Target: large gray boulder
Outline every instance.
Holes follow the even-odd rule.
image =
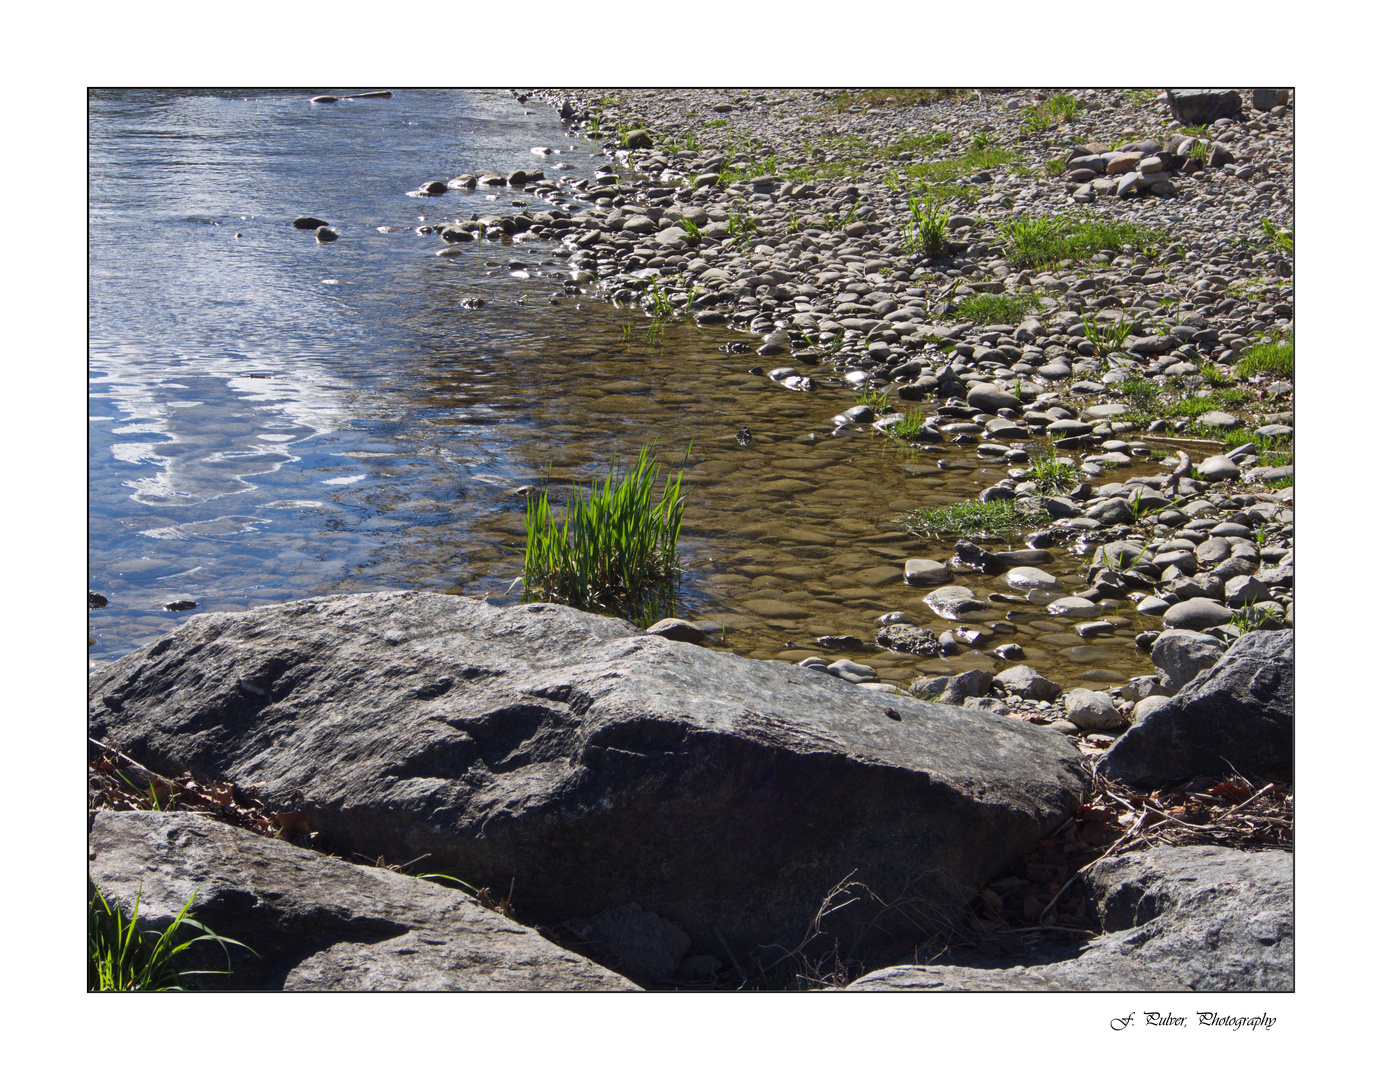
[[[1213,123],[1217,119],[1236,119],[1242,116],[1242,98],[1235,89],[1185,89],[1168,91],[1168,103],[1173,118],[1183,125],[1204,125]]]
[[[201,976],[194,982],[205,989],[244,990],[635,990],[637,985],[479,904],[464,892],[383,869],[356,865],[190,813],[100,811],[94,815],[89,840],[90,877],[98,889],[130,916],[137,896],[140,921],[148,928],[162,932],[195,892],[190,916],[258,953],[230,947],[230,975]],[[217,946],[200,945],[188,950],[184,970],[225,970],[227,957]]]
[[[1245,852],[1216,846],[1158,847],[1114,858],[1084,873],[1084,883],[1097,908],[1104,934],[1071,958],[1051,960],[1052,953],[1007,966],[921,965],[884,968],[855,981],[848,989],[884,990],[1279,991],[1293,990],[1294,935],[1292,854],[1284,851]]]
[[[1154,786],[1192,775],[1220,775],[1232,768],[1247,776],[1261,776],[1293,761],[1294,713],[1293,630],[1244,633],[1213,666],[1201,672],[1169,699],[1149,711],[1115,742],[1096,767],[1105,776],[1135,786]]]
[[[885,901],[909,900],[880,921],[863,901],[836,912],[823,928],[848,945],[872,933],[917,935],[913,916],[925,906],[936,926],[960,913],[981,884],[1065,820],[1087,788],[1079,756],[1064,738],[1005,717],[868,691],[793,665],[745,659],[642,633],[627,623],[552,605],[497,607],[451,595],[404,591],[320,598],[237,613],[204,615],[92,675],[90,733],[159,771],[227,779],[274,810],[293,810],[338,848],[424,869],[447,868],[473,885],[508,895],[524,920],[552,925],[632,902],[686,928],[696,952],[725,956],[721,945],[799,944],[831,887],[853,878]]]

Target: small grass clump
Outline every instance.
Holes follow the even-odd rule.
[[[1230,448],[1243,445],[1252,444],[1261,465],[1272,468],[1293,464],[1293,439],[1289,436],[1274,437],[1259,435],[1245,431],[1234,430],[1222,434],[1223,442]]]
[[[933,257],[945,254],[950,248],[946,235],[949,215],[947,210],[937,208],[932,200],[927,200],[924,205],[914,194],[908,197],[910,221],[903,226],[902,232],[905,245],[911,250]]]
[[[1292,378],[1294,374],[1293,353],[1293,340],[1282,343],[1260,344],[1248,348],[1235,366],[1235,372],[1241,379],[1260,374],[1265,374]]]
[[[1062,215],[1038,216],[1021,215],[1000,225],[1004,250],[1018,267],[1053,267],[1064,259],[1079,260],[1103,251],[1119,252],[1126,247],[1145,254],[1154,252],[1155,248],[1166,240],[1165,232],[1132,223],[1092,217],[1073,219]]]
[[[990,502],[967,500],[938,507],[922,508],[909,512],[901,520],[907,529],[915,535],[1009,534],[1023,531],[1049,521],[1049,515],[1018,500],[998,500]]]
[[[905,107],[934,104],[942,100],[963,101],[968,99],[973,91],[956,88],[871,88],[852,93],[844,93],[835,98],[830,107],[838,111],[848,111],[851,106],[888,107]]]
[[[978,201],[979,192],[975,185],[963,185],[953,183],[918,181],[915,190],[929,199],[933,199],[938,202],[961,202],[972,205]]]
[[[125,919],[119,904],[110,902],[93,884],[89,884],[90,896],[88,916],[88,991],[151,991],[184,990],[183,980],[190,975],[229,974],[229,945],[246,946],[219,935],[188,915],[196,895],[195,891],[167,928],[161,932],[139,928],[138,916],[142,890],[138,892],[129,918]],[[226,952],[227,966],[226,971],[180,971],[175,962],[180,953],[203,941],[215,942]],[[187,928],[198,930],[200,934],[177,943]]]
[[[1267,246],[1286,255],[1294,255],[1294,243],[1293,232],[1279,228],[1268,219],[1264,219],[1261,224]]]
[[[656,319],[663,320],[670,319],[674,313],[675,307],[663,285],[654,276],[650,281],[645,297],[645,303],[650,314]]]
[[[1001,294],[983,293],[963,298],[957,305],[957,314],[965,320],[985,324],[1004,324],[1020,322],[1027,314],[1039,307],[1039,301],[1035,294]]]
[[[865,406],[877,414],[882,412],[889,407],[889,397],[887,388],[870,387],[855,395],[855,405]]]
[[[1046,130],[1060,123],[1073,120],[1079,111],[1080,105],[1078,101],[1072,94],[1058,94],[1035,107],[1024,110],[1024,116],[1021,127],[1024,135]]]
[[[1242,608],[1232,614],[1229,622],[1243,633],[1279,627],[1280,623],[1275,613],[1267,610],[1259,610],[1256,603],[1249,600]]]
[[[1121,317],[1111,324],[1100,326],[1094,317],[1084,315],[1082,322],[1086,338],[1094,347],[1096,355],[1102,358],[1123,347],[1130,333],[1132,324]]]
[[[972,144],[962,155],[931,161],[909,163],[903,170],[910,181],[924,183],[945,183],[976,172],[1006,164],[1013,160],[1014,154],[998,145],[982,142],[977,145]]]
[[[725,224],[729,234],[729,238],[741,248],[746,250],[753,242],[758,229],[758,224],[752,215],[740,209],[732,209],[727,212]]]
[[[1197,419],[1209,412],[1238,407],[1246,403],[1250,397],[1246,391],[1235,389],[1216,390],[1205,396],[1200,396],[1187,392],[1182,388],[1173,387],[1171,394],[1161,406],[1161,414],[1166,417]]]
[[[644,446],[633,469],[620,473],[616,453],[603,484],[594,479],[588,492],[573,484],[563,521],[558,522],[545,487],[529,499],[525,511],[526,546],[523,579],[526,595],[597,612],[617,611],[636,622],[647,620],[671,604],[670,590],[678,567],[678,543],[685,503],[682,487],[684,468],[664,484],[661,499],[654,502],[654,488],[661,472],[653,456],[653,447]]]
[[[1043,447],[1035,454],[1028,469],[1026,479],[1036,485],[1036,491],[1046,495],[1057,495],[1073,490],[1081,481],[1081,474],[1072,462],[1058,458],[1050,447]]]
[[[926,422],[927,417],[924,409],[914,409],[906,412],[899,419],[883,428],[883,432],[887,437],[900,442],[911,442],[917,438]]]
[[[1064,257],[1063,230],[1059,217],[1031,217],[1025,215],[1003,223],[1000,227],[1004,248],[1017,265],[1027,267],[1053,265]]]
[[[1118,387],[1130,410],[1135,413],[1150,413],[1161,394],[1162,388],[1152,380],[1140,377],[1132,377],[1122,381]]]
[[[1194,393],[1187,384],[1178,380],[1170,380],[1164,385],[1139,377],[1132,377],[1119,384],[1119,389],[1130,410],[1117,416],[1116,421],[1143,428],[1156,418],[1181,418],[1191,421],[1184,431],[1189,436],[1223,440],[1227,435],[1222,429],[1196,423],[1200,417],[1211,411],[1240,408],[1250,402],[1251,396],[1247,391],[1237,388],[1219,388],[1204,396]]]
[[[1209,386],[1218,389],[1231,387],[1234,381],[1231,375],[1226,374],[1213,364],[1206,364],[1200,368],[1200,375]]]

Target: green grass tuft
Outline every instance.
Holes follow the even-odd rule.
[[[999,294],[983,293],[966,297],[957,303],[957,314],[965,320],[986,324],[1011,324],[1020,322],[1026,315],[1040,306],[1036,294]]]
[[[654,502],[653,491],[660,474],[651,447],[644,446],[633,469],[620,473],[616,453],[603,484],[594,479],[588,492],[573,484],[563,520],[558,523],[546,489],[529,498],[525,511],[526,544],[524,574],[525,598],[549,600],[592,611],[616,612],[636,622],[652,622],[673,606],[672,586],[678,571],[678,543],[685,503],[682,487],[684,469],[664,484],[661,499]]]
[[[904,515],[901,521],[909,531],[918,536],[980,534],[984,533],[1005,534],[1017,533],[1050,521],[1049,516],[1044,511],[1027,506],[1020,500],[1002,500],[990,502],[969,500],[938,507],[917,509]]]
[[[946,233],[949,217],[949,211],[936,208],[933,201],[927,200],[924,206],[914,194],[908,197],[910,220],[902,229],[904,242],[909,249],[933,257],[945,254],[949,248]]]
[[[855,405],[861,405],[869,408],[876,414],[881,414],[889,405],[889,397],[887,388],[870,387],[855,395]]]
[[[1123,347],[1130,333],[1132,324],[1121,317],[1113,323],[1101,327],[1094,317],[1086,315],[1081,319],[1086,338],[1094,347],[1096,355],[1104,357]]]
[[[1222,440],[1230,449],[1237,446],[1252,444],[1261,465],[1273,468],[1293,464],[1293,438],[1289,436],[1276,437],[1264,436],[1242,430],[1232,430],[1222,434]]]
[[[88,991],[147,991],[184,990],[183,979],[190,975],[229,974],[229,944],[249,948],[219,935],[188,915],[196,895],[195,891],[165,931],[140,930],[138,918],[142,889],[138,892],[129,918],[125,919],[119,904],[110,901],[89,881],[88,942]],[[180,971],[175,963],[176,958],[187,949],[203,940],[218,943],[227,955],[226,971]],[[187,928],[201,931],[198,935],[176,944]]]
[[[882,430],[887,437],[897,441],[906,442],[914,441],[927,421],[927,415],[923,409],[918,408],[905,412],[900,419],[886,426]]]
[[[1060,123],[1074,120],[1080,108],[1078,100],[1071,94],[1058,94],[1037,106],[1025,110],[1021,127],[1023,132],[1028,134],[1049,129]]]
[[[1235,372],[1241,379],[1260,374],[1266,374],[1287,377],[1294,377],[1293,340],[1284,343],[1258,344],[1247,349],[1235,367]]]
[[[1028,468],[1026,479],[1034,483],[1038,492],[1048,495],[1062,494],[1072,490],[1080,484],[1082,478],[1079,471],[1073,463],[1058,458],[1051,447],[1042,447],[1035,454]]]
[[[1163,231],[1131,223],[1091,217],[1074,219],[1061,215],[1035,217],[1024,215],[1003,223],[1000,228],[1004,250],[1018,267],[1051,267],[1066,259],[1079,260],[1103,251],[1119,252],[1126,246],[1143,253],[1151,253],[1168,238]]]
[[[1268,246],[1282,253],[1289,255],[1294,255],[1294,243],[1293,232],[1281,229],[1273,224],[1269,219],[1263,219],[1261,226]]]
[[[840,94],[830,105],[837,111],[847,111],[852,105],[866,105],[870,107],[905,107],[934,104],[940,101],[963,101],[968,99],[972,92],[968,90],[955,88],[871,88],[855,93]]]

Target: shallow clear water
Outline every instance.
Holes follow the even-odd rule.
[[[591,477],[617,450],[627,458],[655,439],[664,464],[676,465],[691,444],[679,615],[723,625],[715,645],[758,657],[843,656],[811,645],[815,636],[851,634],[871,641],[877,615],[901,608],[938,632],[952,625],[932,614],[899,574],[906,557],[947,558],[952,546],[908,537],[896,523],[900,511],[975,494],[1004,473],[966,448],[949,447],[942,471],[933,452],[901,451],[867,433],[832,437],[830,418],[854,401],[843,387],[796,394],[747,371],[759,358],[717,352],[735,333],[672,325],[657,346],[644,339],[647,319],[591,297],[562,297],[566,255],[550,239],[478,244],[459,259],[437,259],[438,239],[413,233],[416,224],[505,210],[534,196],[506,189],[410,198],[419,182],[487,169],[545,168],[548,178],[589,176],[605,160],[593,145],[565,134],[547,107],[526,110],[505,93],[432,90],[326,105],[264,91],[205,94],[129,91],[91,97],[89,585],[111,601],[90,615],[93,660],[109,660],[153,639],[191,615],[162,610],[168,601],[194,600],[200,613],[334,592],[424,586],[513,603],[522,562],[522,484]],[[987,646],[1018,640],[1032,665],[1055,678],[1094,685],[1151,669],[1131,643],[1139,621],[1107,638],[1080,640],[1072,620],[996,607],[975,625],[1006,624]],[[974,651],[943,662],[880,652],[853,655],[889,678],[1007,664]],[[341,239],[325,246],[289,223],[303,213],[328,219]],[[1047,569],[1079,586],[1082,561],[1059,552]],[[1006,589],[994,578],[960,580],[981,596]],[[754,434],[746,448],[734,440],[741,424]],[[535,145],[560,151],[538,159]]]

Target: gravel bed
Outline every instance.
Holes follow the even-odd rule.
[[[530,108],[554,107],[573,133],[598,138],[610,162],[590,179],[530,173],[456,178],[451,186],[514,184],[551,208],[437,229],[460,243],[479,230],[549,236],[570,262],[568,289],[643,308],[656,319],[692,319],[742,333],[746,367],[792,393],[838,384],[858,390],[859,404],[836,417],[837,433],[867,428],[922,448],[960,445],[1008,466],[1008,478],[981,493],[982,503],[1010,502],[1042,524],[1024,538],[1029,552],[1060,545],[1091,558],[1087,588],[1071,598],[1029,576],[997,580],[1002,590],[971,601],[1089,614],[1076,630],[1088,639],[1129,624],[1105,609],[1128,603],[1172,629],[1228,643],[1245,629],[1293,625],[1293,107],[1289,91],[1272,89],[1201,92],[1075,89],[970,91],[722,90],[532,90],[515,94]],[[1138,702],[1168,690],[1158,678],[1037,698],[1023,691],[961,693],[962,674],[944,700],[1025,714],[1069,731],[1097,750],[1134,716]],[[999,574],[1013,565],[981,528],[965,530],[950,570]],[[914,652],[955,644],[882,626],[879,644]],[[871,667],[806,659],[866,687]],[[948,689],[919,679],[912,692],[942,696]],[[1150,651],[1160,635],[1144,632],[1137,643]],[[932,528],[923,516],[911,517],[914,532]]]

